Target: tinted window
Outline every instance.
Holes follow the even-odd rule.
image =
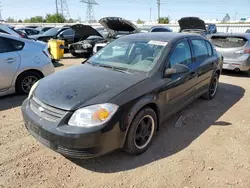
[[[0,41],[1,45],[0,43],[0,49],[1,47],[0,51],[5,52],[18,51],[23,49],[24,45],[24,43],[20,41],[15,40],[6,38],[0,38],[1,39]]]
[[[196,58],[202,58],[207,57],[208,53],[207,46],[206,47],[206,42],[203,40],[192,40],[192,44],[194,49],[194,54]]]
[[[60,33],[61,34],[63,34],[65,36],[74,35],[74,31],[71,29],[67,29],[69,30],[66,30]]]
[[[182,41],[184,42],[180,42],[175,48],[170,57],[170,65],[173,66],[175,64],[180,63],[178,64],[183,64],[187,65],[191,63],[192,62],[191,57],[191,53],[189,45],[187,41]]]
[[[206,43],[208,51],[208,55],[211,56],[213,53],[213,49],[210,43],[206,41]]]
[[[211,42],[216,46],[222,48],[234,48],[241,47],[245,45],[247,41],[247,39],[243,37],[231,36],[215,36],[211,37]]]
[[[151,32],[170,32],[168,29],[164,28],[154,28],[154,30],[153,28]]]
[[[2,53],[12,51],[12,49],[8,43],[4,40],[5,39],[0,37],[0,53]]]

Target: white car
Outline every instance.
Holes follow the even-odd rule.
[[[53,73],[55,71],[54,66],[51,61],[50,56],[48,51],[48,47],[46,43],[29,40],[20,37],[16,37],[8,34],[4,34],[0,33],[0,96],[1,96],[17,92],[18,93],[28,94],[33,84],[42,78],[48,75]]]
[[[12,35],[17,37],[21,37],[20,34],[16,33],[18,32],[16,31],[7,25],[3,24],[0,24],[0,33],[3,33]]]

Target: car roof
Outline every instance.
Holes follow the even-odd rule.
[[[197,34],[184,33],[166,32],[155,32],[151,33],[143,33],[133,34],[122,37],[122,39],[135,39],[135,40],[139,38],[147,39],[152,40],[157,40],[164,41],[173,42],[180,39],[188,37],[200,37],[201,39],[205,39],[205,38]]]
[[[222,33],[218,34],[214,34],[210,37],[217,36],[229,36],[242,37],[250,39],[250,33]]]

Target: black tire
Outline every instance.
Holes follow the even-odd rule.
[[[16,92],[19,94],[28,94],[32,85],[40,79],[43,77],[38,73],[36,72],[28,71],[30,72],[25,72],[18,76],[16,83]],[[30,81],[30,83],[27,87],[27,89],[24,85],[24,83],[25,83],[27,79],[30,79],[28,78],[32,79],[32,84]]]
[[[157,117],[155,111],[150,108],[145,108],[139,112],[136,116],[132,122],[130,127],[128,131],[127,138],[125,143],[124,150],[129,153],[134,155],[138,155],[144,153],[149,147],[151,143],[157,128]],[[143,140],[142,135],[138,135],[140,134],[138,133],[142,126],[141,123],[143,121],[145,126],[144,127],[148,126],[147,132],[149,133],[147,141],[145,140],[143,141],[146,141],[145,144],[139,145],[138,143],[142,141]],[[148,118],[148,122],[149,121],[152,121],[152,125],[151,130],[145,121],[147,121],[145,118]],[[136,137],[141,137],[137,141]]]
[[[212,78],[209,85],[208,91],[204,94],[203,93],[202,98],[208,100],[212,100],[215,96],[218,90],[219,80],[219,74],[217,73],[215,73]]]

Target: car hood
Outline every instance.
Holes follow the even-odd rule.
[[[67,69],[58,72],[44,78],[40,81],[37,87],[34,92],[35,97],[41,101],[46,104],[60,109],[67,110],[75,110],[81,107],[95,104],[108,102],[111,99],[123,91],[127,89],[146,78],[146,75],[137,75],[124,73],[101,67],[93,66],[89,64],[84,64],[82,65],[73,66]]]
[[[109,33],[114,34],[118,32],[128,32],[139,33],[140,31],[134,24],[129,21],[119,17],[107,17],[100,19],[99,22]]]
[[[178,22],[180,27],[180,31],[187,29],[198,29],[203,30],[205,31],[206,29],[205,22],[199,18],[197,17],[183,17],[185,18],[181,18]]]
[[[102,37],[102,36],[97,30],[92,27],[88,25],[78,24],[74,25],[70,27],[75,31],[75,35],[81,38],[81,40],[85,40],[86,39],[90,36],[98,36]]]

